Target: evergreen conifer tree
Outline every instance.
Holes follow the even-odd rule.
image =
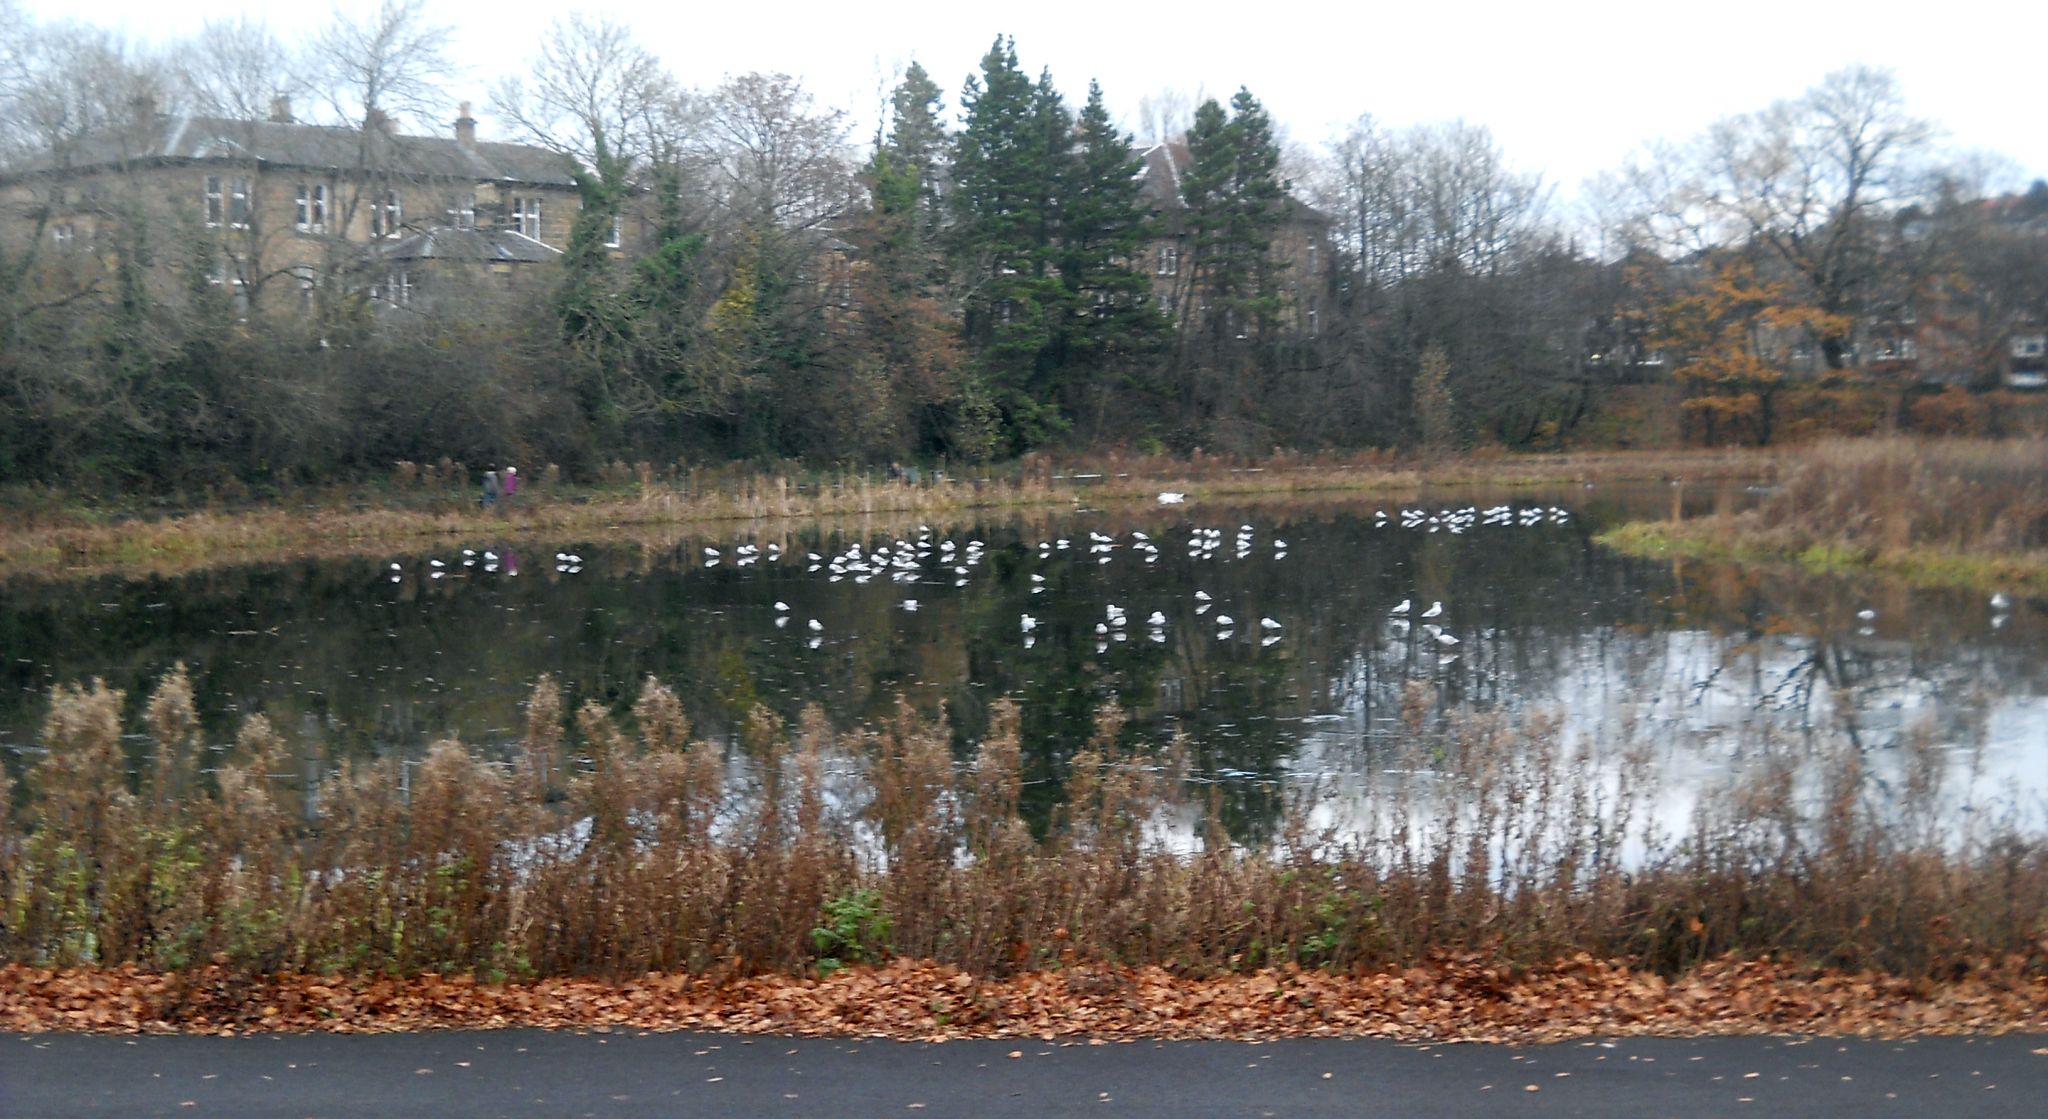
[[[934,246],[942,223],[942,187],[946,168],[948,139],[941,116],[943,108],[942,91],[920,64],[913,60],[891,96],[891,127],[884,146],[894,167],[914,174],[919,219],[914,230],[926,246]]]
[[[1152,303],[1149,273],[1140,264],[1140,257],[1157,224],[1141,197],[1143,161],[1133,152],[1131,138],[1114,128],[1099,83],[1091,81],[1088,99],[1077,121],[1074,154],[1060,189],[1062,208],[1057,259],[1058,274],[1067,291],[1068,319],[1060,341],[1062,399],[1070,414],[1077,414],[1084,398],[1103,400],[1112,388],[1127,384],[1164,338],[1166,319]]]
[[[1052,372],[1057,360],[1055,341],[1064,315],[1065,289],[1054,274],[1053,238],[1057,222],[1058,185],[1071,150],[1071,119],[1046,74],[1035,84],[1020,70],[1013,41],[999,37],[983,59],[980,76],[969,78],[962,93],[963,128],[955,140],[949,241],[953,277],[964,302],[963,331],[989,395],[1001,415],[1008,449],[1020,450],[1043,443],[1066,428],[1053,396]]]

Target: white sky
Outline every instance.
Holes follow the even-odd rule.
[[[1489,127],[1511,159],[1572,195],[1583,178],[1615,166],[1646,140],[1689,137],[1715,119],[1799,94],[1832,69],[1859,62],[1893,68],[1913,111],[1944,126],[1954,147],[2000,153],[2012,163],[2012,186],[2048,174],[2048,124],[2038,62],[2048,31],[2048,7],[2037,0],[1955,0],[1949,3],[1719,0],[1713,3],[1503,3],[1496,0],[1393,6],[1362,0],[1274,0],[1256,5],[1106,3],[993,5],[792,0],[648,6],[593,0],[583,8],[633,25],[686,85],[709,86],[728,73],[777,69],[801,77],[820,100],[872,121],[878,93],[913,56],[934,75],[954,112],[958,89],[998,31],[1015,36],[1021,62],[1032,74],[1045,66],[1077,107],[1092,76],[1132,126],[1139,97],[1166,88],[1203,91],[1223,99],[1245,84],[1297,142],[1316,146],[1362,112],[1394,125],[1460,119]],[[528,0],[428,0],[429,17],[457,28],[456,56],[470,71],[449,93],[484,104],[492,81],[529,61],[532,41],[561,7]],[[144,39],[191,33],[206,19],[256,13],[288,40],[305,30],[276,14],[303,11],[309,23],[325,19],[320,9],[228,0],[199,5],[101,0],[87,8],[95,20]],[[25,0],[37,20],[63,18],[81,9],[63,0]]]

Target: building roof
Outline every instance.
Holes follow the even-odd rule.
[[[1141,182],[1140,197],[1157,211],[1172,213],[1184,210],[1186,206],[1182,191],[1182,177],[1193,162],[1190,148],[1184,141],[1176,140],[1152,145],[1138,154],[1144,163],[1137,176]],[[1295,198],[1290,191],[1285,194],[1288,220],[1326,225],[1331,223],[1326,216]]]
[[[391,261],[444,260],[472,263],[535,263],[553,260],[562,255],[560,250],[508,229],[433,227],[415,232],[377,246],[375,251],[378,256]]]
[[[330,171],[370,168],[406,176],[514,183],[574,188],[570,161],[561,154],[534,146],[491,142],[462,143],[452,136],[410,136],[369,129],[266,120],[254,121],[191,115],[151,114],[133,127],[87,136],[60,153],[44,153],[16,167],[14,176],[63,171],[74,173],[115,164],[152,161],[193,162],[222,161]]]

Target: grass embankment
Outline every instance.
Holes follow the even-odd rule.
[[[691,735],[673,693],[649,680],[624,725],[589,703],[568,720],[559,690],[542,680],[513,760],[497,765],[448,740],[405,778],[397,762],[353,765],[325,784],[312,822],[274,780],[286,743],[257,716],[208,787],[193,770],[196,723],[188,684],[176,673],[147,706],[156,759],[132,792],[123,776],[119,696],[99,687],[56,690],[24,821],[0,828],[0,1025],[5,1028],[266,1025],[364,1027],[528,1022],[945,1033],[1388,1033],[1403,1037],[1554,1036],[1575,1031],[1982,1028],[2048,1025],[2048,846],[1989,810],[1963,816],[1944,808],[1945,755],[1913,746],[1882,794],[1852,747],[1771,749],[1751,782],[1663,822],[1645,747],[1603,744],[1609,781],[1543,719],[1433,721],[1426,695],[1406,705],[1408,770],[1427,773],[1362,800],[1369,817],[1340,832],[1311,823],[1330,802],[1297,805],[1270,843],[1234,845],[1175,770],[1178,753],[1118,754],[1116,712],[1065,767],[1063,807],[1041,836],[1018,815],[1023,751],[1014,710],[999,707],[972,763],[956,765],[944,726],[903,711],[890,726],[836,735],[814,717],[793,732],[757,710],[736,757]]]
[[[1255,464],[1151,458],[1107,458],[1084,465],[1031,464],[1004,475],[920,485],[848,473],[795,480],[785,476],[720,476],[665,482],[648,469],[613,473],[641,480],[594,490],[536,485],[490,511],[479,510],[469,489],[309,495],[268,508],[128,517],[113,521],[47,502],[0,519],[0,575],[167,574],[224,564],[283,560],[302,556],[377,555],[453,541],[584,538],[626,530],[743,521],[881,516],[936,518],[987,510],[1047,510],[1088,503],[1152,500],[1162,489],[1186,492],[1192,500],[1349,492],[1412,492],[1426,485],[1514,486],[1595,480],[1753,477],[1769,472],[1771,457],[1756,452],[1702,451],[1521,456],[1487,455],[1423,462],[1386,455],[1347,459],[1289,456]]]
[[[1749,563],[1788,563],[1819,572],[1879,574],[1919,585],[2048,595],[2048,440],[1932,441],[1889,439],[1827,442],[1782,457],[1778,485],[1752,509],[1683,521],[1629,523],[1604,533],[1601,541],[1633,555],[1686,557]]]

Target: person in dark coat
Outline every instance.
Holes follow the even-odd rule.
[[[500,479],[496,470],[487,470],[483,476],[480,508],[488,509],[494,506],[500,494]]]

